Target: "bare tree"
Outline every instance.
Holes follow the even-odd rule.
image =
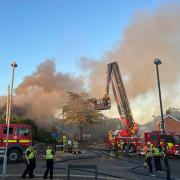
[[[92,107],[91,101],[92,100],[88,99],[88,94],[86,93],[79,93],[68,92],[69,94],[69,101],[64,107],[64,119],[66,123],[73,123],[78,125],[80,132],[80,140],[82,140],[83,136],[83,130],[84,126],[88,124],[97,122],[103,119],[103,114],[98,111],[94,110],[93,105]]]

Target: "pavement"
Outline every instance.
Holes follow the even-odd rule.
[[[82,165],[97,165],[98,177],[97,179],[110,180],[151,180],[166,179],[166,173],[165,168],[162,161],[163,171],[161,172],[153,172],[152,174],[148,173],[148,169],[144,169],[143,166],[144,158],[137,156],[127,157],[129,156],[120,157],[120,159],[109,156],[97,151],[81,150],[82,153],[77,155],[66,153],[65,154],[61,152],[56,153],[56,157],[54,165],[54,179],[63,180],[67,180],[67,173],[69,164]],[[7,175],[6,180],[12,180],[21,179],[20,177],[24,170],[25,166],[24,162],[18,162],[20,163],[8,164]],[[95,169],[72,169],[70,175],[71,173],[71,180],[84,180],[95,179]],[[180,173],[179,169],[180,165],[180,158],[176,158],[172,157],[173,158],[169,158],[172,179],[176,180],[180,180]],[[41,156],[37,160],[37,165],[34,173],[35,173],[36,177],[32,179],[42,179],[45,168],[45,161]],[[2,163],[0,163],[0,174],[2,174]],[[0,175],[0,180],[2,177]]]

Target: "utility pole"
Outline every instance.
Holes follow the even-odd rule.
[[[7,166],[7,158],[8,144],[9,134],[9,130],[11,115],[12,99],[13,95],[13,91],[14,75],[15,67],[17,67],[17,66],[16,62],[12,62],[11,64],[12,70],[12,76],[11,85],[12,86],[8,87],[8,97],[7,102],[6,117],[6,130],[7,128],[6,133],[6,144],[4,156],[3,165],[3,178],[4,180],[6,176]]]
[[[161,60],[160,59],[156,59],[155,58],[154,63],[156,66],[157,80],[158,84],[159,98],[160,105],[161,119],[163,133],[164,145],[165,154],[164,161],[166,168],[167,180],[171,180],[170,169],[168,160],[167,155],[167,141],[165,128],[164,123],[163,110],[162,105],[161,90],[160,85],[159,70],[158,65],[162,64]]]

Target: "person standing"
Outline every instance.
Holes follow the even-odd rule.
[[[147,164],[149,168],[149,172],[152,173],[153,172],[152,163],[152,150],[151,145],[148,141],[146,148],[145,149],[145,160],[147,161],[145,161]]]
[[[75,137],[73,143],[73,152],[74,154],[78,154],[78,142],[77,137]]]
[[[155,170],[157,171],[161,171],[162,170],[161,165],[161,161],[160,160],[161,154],[159,149],[156,145],[153,150],[154,156]]]
[[[47,165],[44,175],[44,179],[47,179],[47,177],[50,170],[50,179],[53,179],[53,171],[54,157],[55,154],[52,148],[52,145],[48,145],[46,151],[45,152],[45,156],[44,154],[46,161],[46,167]]]
[[[68,141],[66,136],[64,134],[63,139],[63,152],[65,153],[67,150],[67,143]]]
[[[67,144],[68,148],[67,147],[68,151],[68,152],[72,151],[72,142],[70,138],[68,136],[68,140]]]
[[[25,157],[26,159],[26,168],[23,173],[21,177],[21,178],[25,179],[23,178],[26,178],[26,174],[29,173],[29,178],[33,178],[34,177],[33,172],[33,160],[35,155],[34,154],[32,146],[31,145],[27,148]]]
[[[147,149],[145,157],[146,157],[146,161],[148,165],[149,169],[149,172],[152,173],[153,172],[152,165],[152,156],[151,158],[152,155],[150,150],[148,149]]]
[[[147,145],[145,145],[143,149],[144,155],[145,155],[144,168],[148,167],[147,166],[146,151],[147,153]]]

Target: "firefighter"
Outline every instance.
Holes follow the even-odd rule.
[[[121,158],[122,154],[121,144],[120,141],[118,141],[116,142],[117,156],[119,158]]]
[[[147,166],[146,151],[147,153],[147,146],[146,144],[143,148],[143,149],[145,155],[144,168],[148,167]]]
[[[66,136],[63,136],[63,152],[65,153],[67,150],[67,143],[68,141]]]
[[[70,138],[68,136],[67,147],[68,152],[72,152],[72,142]]]
[[[161,165],[160,156],[161,158],[160,148],[159,150],[158,146],[155,145],[153,149],[154,160],[155,166],[155,170],[157,171],[161,171],[162,170]]]
[[[76,136],[73,142],[73,152],[74,154],[78,154],[78,141]]]
[[[29,173],[29,178],[33,178],[34,177],[33,172],[34,165],[33,160],[35,156],[32,145],[31,145],[27,148],[25,157],[26,159],[26,168],[23,173],[21,177],[24,179],[25,177],[26,179],[26,174]]]
[[[146,160],[147,163],[149,168],[149,172],[152,173],[153,172],[152,165],[152,155],[150,150],[148,149],[147,148],[145,156]]]
[[[163,144],[163,142],[160,142],[158,146],[160,153],[161,158],[165,156]]]
[[[52,148],[52,145],[48,145],[46,150],[44,154],[45,160],[46,158],[46,167],[47,165],[44,175],[44,179],[47,179],[47,177],[50,170],[50,179],[53,179],[53,171],[54,157],[55,154]]]
[[[144,146],[145,156],[145,163],[144,164],[146,169],[146,164],[147,164],[149,168],[149,172],[152,173],[153,172],[152,163],[152,151],[151,144],[149,141],[145,147]]]

